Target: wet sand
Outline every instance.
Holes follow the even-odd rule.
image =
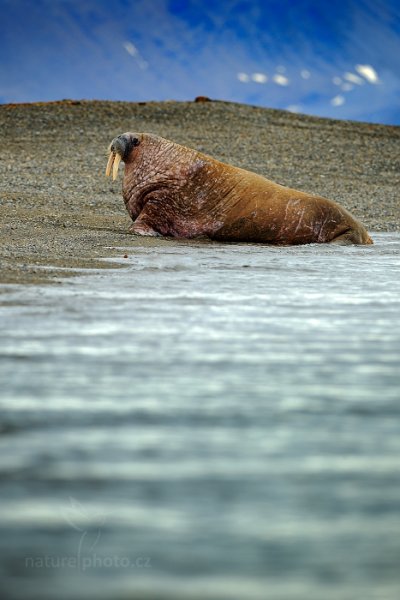
[[[224,102],[161,102],[136,103],[93,101],[64,101],[60,102],[0,106],[0,123],[4,144],[0,159],[0,283],[35,283],[51,281],[85,268],[108,268],[100,258],[125,255],[125,247],[131,255],[136,247],[169,245],[171,240],[143,238],[127,234],[130,222],[121,197],[122,166],[117,183],[113,183],[104,176],[107,146],[113,137],[125,131],[153,132],[209,154],[216,158],[257,172],[279,183],[331,198],[347,207],[371,231],[400,231],[400,131],[398,127],[322,119],[280,111]]]

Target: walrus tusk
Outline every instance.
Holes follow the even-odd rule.
[[[118,168],[121,161],[121,156],[118,154],[116,154],[113,166],[113,179],[114,181],[117,177],[118,173]]]
[[[109,156],[105,174],[107,178],[109,176],[110,176],[115,156],[112,152],[111,152]]]

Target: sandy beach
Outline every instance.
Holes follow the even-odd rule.
[[[170,240],[141,238],[127,234],[130,221],[123,204],[121,193],[122,167],[117,183],[105,179],[106,149],[112,138],[125,131],[152,132],[211,155],[218,159],[259,173],[281,184],[328,197],[341,203],[372,231],[400,231],[399,173],[400,169],[400,128],[396,127],[316,118],[275,110],[217,101],[203,102],[155,102],[139,103],[65,100],[60,102],[0,106],[0,126],[5,144],[0,159],[1,186],[0,191],[0,282],[5,283],[36,283],[50,281],[83,268],[106,268],[103,257],[123,256],[122,247],[133,253],[135,246],[168,244]]]

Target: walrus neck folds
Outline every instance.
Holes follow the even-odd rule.
[[[192,164],[195,159],[197,152],[171,142],[165,143],[165,140],[156,136],[149,136],[143,135],[141,142],[134,152],[130,154],[125,163],[125,172],[123,184],[123,196],[126,207],[132,219],[136,219],[138,215],[149,200],[167,196],[171,201],[179,192],[187,178],[188,165]],[[182,150],[185,150],[185,160],[182,162]]]

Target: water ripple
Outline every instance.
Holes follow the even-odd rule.
[[[265,589],[274,598],[378,598],[397,599],[400,595],[398,509],[400,498],[400,277],[400,235],[375,233],[374,247],[311,246],[284,248],[257,245],[172,242],[161,249],[139,248],[121,263],[128,267],[64,281],[62,286],[22,288],[10,285],[0,310],[2,333],[0,353],[0,480],[4,489],[0,502],[2,577],[16,598],[26,597],[27,581],[32,598],[53,598],[55,584],[63,597],[103,598],[265,598]],[[81,564],[60,568],[55,560],[78,556],[100,561],[85,572]],[[113,556],[132,560],[136,570],[108,564]],[[151,569],[137,568],[143,555],[151,558]],[[39,565],[45,554],[54,562],[45,568]],[[28,557],[36,557],[37,564],[25,565]]]

